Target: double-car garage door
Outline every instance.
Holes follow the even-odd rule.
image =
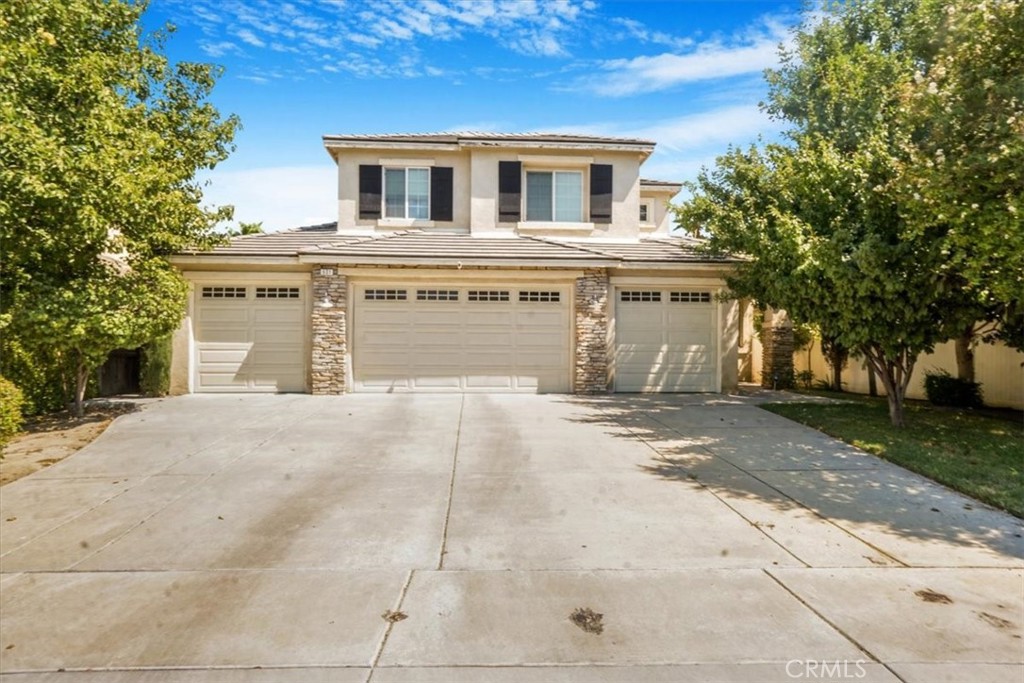
[[[567,392],[570,388],[570,324],[569,287],[552,285],[492,286],[488,285],[361,285],[354,288],[353,322],[353,390],[358,391]]]

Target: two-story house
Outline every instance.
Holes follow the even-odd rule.
[[[700,255],[694,240],[670,235],[669,200],[681,189],[678,184],[641,179],[641,167],[655,147],[646,140],[552,134],[447,133],[422,135],[327,135],[323,143],[338,167],[338,222],[271,234],[240,237],[212,251],[179,255],[173,260],[193,285],[189,313],[174,341],[173,392],[284,391],[330,394],[349,392],[710,392],[731,390],[736,386],[737,306],[716,300],[729,262]]]

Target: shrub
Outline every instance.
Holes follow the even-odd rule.
[[[938,406],[965,407],[981,407],[983,404],[981,388],[981,384],[954,377],[944,370],[932,372],[927,372],[924,382],[925,389],[929,402]]]
[[[172,338],[170,334],[153,340],[142,347],[140,371],[140,389],[145,394],[153,396],[166,396],[170,387],[170,375],[172,351]]]
[[[810,369],[804,370],[795,373],[795,380],[798,386],[805,389],[810,389],[814,381],[814,374]]]
[[[21,390],[12,382],[0,376],[0,452],[10,439],[20,431],[23,417],[22,410],[25,401]]]
[[[21,390],[24,401],[21,412],[25,415],[35,415],[64,409],[71,395],[71,389],[68,385],[69,378],[73,377],[73,365],[69,359],[55,352],[42,350],[33,353],[28,350],[15,338],[5,332],[0,347],[0,374],[12,381]]]

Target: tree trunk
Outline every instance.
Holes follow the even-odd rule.
[[[873,364],[869,361],[867,361],[866,366],[868,372],[869,396],[874,397],[878,397],[877,376]]]
[[[955,341],[955,349],[957,368],[957,376],[959,379],[971,382],[975,382],[975,369],[973,343],[975,335],[975,331],[973,325],[966,328]]]
[[[832,375],[831,382],[833,391],[838,392],[842,392],[842,368],[846,361],[846,349],[839,347],[834,341],[830,347],[830,356],[829,361]]]
[[[864,348],[864,354],[868,361],[874,368],[882,382],[886,392],[890,418],[893,427],[902,429],[905,425],[904,416],[904,404],[906,392],[916,361],[916,355],[912,355],[906,350],[901,352],[894,358],[887,357],[882,350],[874,347]]]
[[[84,398],[87,387],[89,375],[89,368],[85,362],[84,358],[80,357],[76,367],[76,383],[73,406],[73,416],[80,418],[84,416]]]

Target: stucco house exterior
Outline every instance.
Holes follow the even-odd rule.
[[[338,222],[239,238],[211,251],[180,254],[172,259],[192,284],[188,314],[174,340],[172,392],[309,392],[320,395],[353,392],[715,392],[732,390],[737,384],[737,304],[715,300],[730,262],[701,256],[693,239],[671,236],[667,202],[681,189],[678,184],[641,179],[641,167],[655,147],[646,140],[554,134],[445,133],[421,135],[327,135],[322,141],[338,168]]]

